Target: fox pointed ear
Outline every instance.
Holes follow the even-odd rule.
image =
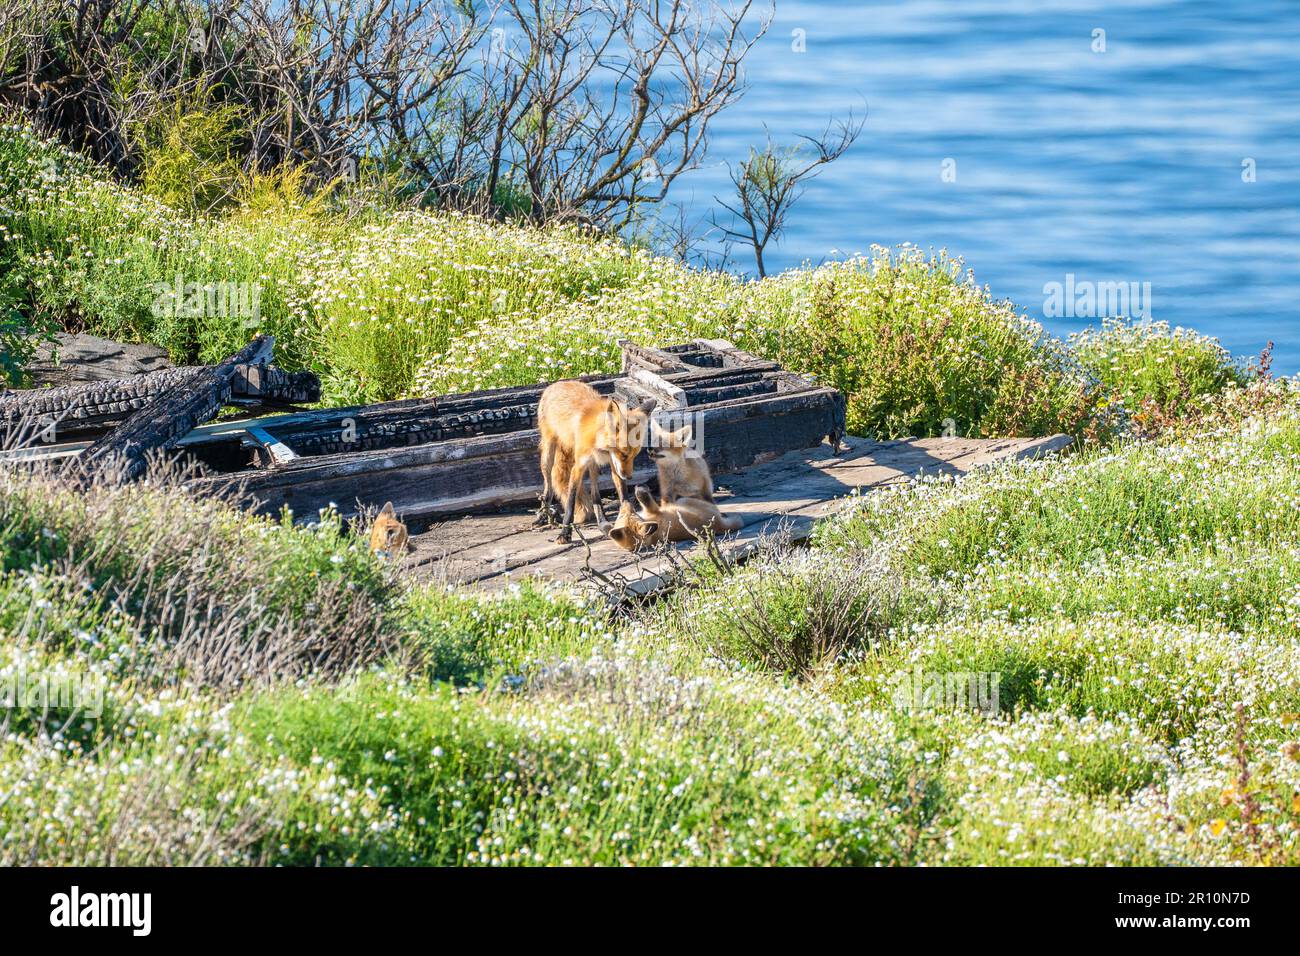
[[[653,398],[648,398],[643,401],[637,406],[637,410],[648,415],[653,412],[657,405],[657,399]]]
[[[624,546],[629,540],[630,532],[628,528],[624,526],[617,526],[610,529],[608,532],[609,537],[617,543]]]
[[[659,525],[657,521],[646,521],[641,526],[642,534],[647,538],[653,538],[657,533]]]
[[[691,442],[693,435],[693,425],[687,424],[674,433],[675,439],[685,445]]]
[[[391,501],[387,501],[384,505],[379,514],[392,517],[395,513],[393,505]]]

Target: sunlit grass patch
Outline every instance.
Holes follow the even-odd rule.
[[[399,820],[388,849],[376,847],[370,861],[475,864],[697,864],[870,862],[902,856],[903,821],[891,795],[911,758],[887,722],[851,717],[837,708],[782,701],[756,687],[674,677],[659,667],[631,658],[577,661],[518,691],[415,690],[371,680],[328,693],[281,694],[258,699],[243,719],[255,739],[301,763],[326,763],[349,779],[364,780],[390,797]],[[304,861],[321,849],[309,841],[303,845]]]
[[[1254,733],[1277,740],[1289,733],[1282,718],[1300,708],[1300,647],[1265,633],[1252,635],[1166,623],[1142,623],[1107,614],[1077,622],[1054,619],[1024,625],[997,620],[950,620],[905,628],[845,663],[838,671],[831,691],[837,698],[872,707],[894,707],[898,687],[914,675],[981,674],[996,678],[997,707],[1005,715],[1051,710],[1080,719],[1090,715],[1136,721],[1152,739],[1190,751],[1209,748],[1229,734],[1235,706],[1248,702],[1257,716]]]
[[[527,582],[496,596],[438,586],[415,587],[405,596],[403,619],[407,634],[401,651],[412,668],[430,679],[463,684],[483,684],[495,678],[523,681],[558,661],[585,654],[614,639],[613,623],[603,602],[582,599],[574,593]]]

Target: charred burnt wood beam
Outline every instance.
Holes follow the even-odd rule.
[[[388,422],[399,424],[433,421],[434,416],[458,414],[473,415],[481,411],[508,409],[521,405],[529,405],[534,409],[547,383],[506,387],[470,393],[455,393],[433,398],[408,399],[365,405],[312,410],[258,420],[257,424],[282,436],[358,427]],[[591,384],[603,393],[612,395],[618,375],[587,375],[577,379]]]
[[[0,432],[16,435],[21,428],[38,441],[53,441],[64,435],[101,428],[112,422],[122,421],[157,397],[183,387],[192,379],[195,368],[173,368],[147,373],[127,379],[105,381],[47,389],[21,390],[0,395]],[[244,398],[256,404],[301,404],[318,402],[322,396],[319,378],[312,371],[289,372],[266,365],[244,364],[237,367],[231,382],[231,398],[241,405]]]
[[[628,340],[620,340],[619,344],[622,351],[622,372],[626,375],[638,368],[661,374],[678,371],[689,371],[693,368],[679,357],[662,349],[639,345]]]
[[[176,368],[157,371],[129,379],[105,381],[46,389],[21,390],[0,395],[0,427],[11,432],[22,427],[38,429],[40,441],[52,441],[61,433],[93,426],[108,421],[123,419],[146,404],[158,393],[183,386],[190,379],[191,369]]]
[[[377,505],[389,499],[405,518],[441,517],[533,501],[541,487],[536,429],[504,434],[453,439],[430,445],[296,458],[273,469],[196,479],[188,486],[197,493],[241,496],[235,500],[268,515],[287,507],[304,520],[314,517],[320,509],[336,504],[345,515],[354,514],[360,505]],[[779,396],[751,397],[700,408],[705,456],[716,474],[731,472],[775,458],[793,449],[815,446],[844,425],[844,398],[833,389],[822,388]],[[655,473],[647,460],[639,459],[634,478],[643,482]]]
[[[481,392],[452,394],[432,399],[412,399],[361,406],[321,409],[253,420],[253,424],[271,433],[282,443],[325,449],[338,444],[338,451],[357,451],[396,443],[415,444],[473,433],[476,428],[487,433],[531,425],[541,393],[547,385],[543,384],[492,389]],[[603,394],[614,394],[619,378],[613,375],[593,375],[581,377]],[[240,430],[232,426],[202,437],[197,433],[182,444],[192,446],[229,438],[227,432]]]
[[[208,444],[228,441],[232,432],[246,429],[250,424],[259,427],[303,456],[367,451],[510,432],[534,426],[537,402],[544,384],[497,389],[481,393],[454,394],[434,399],[405,400],[366,406],[316,410],[198,429],[179,444],[197,452]],[[656,377],[673,395],[680,387],[686,395],[687,407],[717,401],[813,387],[797,376],[745,369],[726,369]],[[638,402],[652,396],[660,399],[660,411],[670,411],[677,407],[663,392],[639,387],[631,377],[588,376],[583,378],[603,393]]]
[[[728,361],[738,366],[747,367],[769,366],[775,364],[753,353],[735,347],[730,341],[719,339],[695,339],[693,344],[718,353]]]
[[[470,393],[455,393],[428,399],[411,399],[368,405],[314,410],[254,420],[256,424],[287,444],[306,443],[325,447],[335,440],[348,447],[342,450],[362,450],[377,443],[397,441],[416,442],[441,439],[444,434],[472,428],[477,420],[488,433],[535,415],[536,405],[548,382],[531,385],[506,387]],[[769,371],[735,368],[710,370],[698,369],[659,377],[671,387],[688,392],[706,386],[744,385],[761,381]],[[626,379],[619,375],[599,374],[579,377],[602,394],[615,395]],[[207,426],[211,436],[197,433],[182,444],[193,445],[222,438],[225,432],[240,430],[238,425],[219,428]]]
[[[231,397],[258,400],[264,403],[293,404],[312,404],[320,401],[322,392],[319,377],[311,371],[288,372],[268,364],[244,364],[236,367],[231,383]]]
[[[731,370],[772,371],[780,369],[779,364],[738,348],[728,341],[720,339],[696,339],[688,343],[663,349],[644,346],[625,340],[620,341],[623,374],[630,374],[633,369],[641,368],[671,379],[682,374],[714,373]],[[707,355],[712,359],[707,366],[690,362],[691,357]]]
[[[90,445],[80,456],[83,480],[88,483],[93,473],[110,463],[120,462],[122,480],[134,480],[145,472],[150,454],[173,446],[192,429],[214,417],[231,396],[233,381],[241,366],[263,363],[271,357],[274,339],[260,334],[245,347],[218,365],[188,369],[189,379],[172,391],[155,397],[125,420],[119,427]]]
[[[534,426],[537,403],[544,385],[495,390],[492,394],[451,395],[434,400],[410,400],[379,405],[318,411],[280,420],[259,420],[258,425],[303,454],[359,451],[513,431]],[[709,400],[695,395],[705,383],[722,386],[709,392],[716,399],[777,392],[777,385],[766,381],[772,373],[731,370],[701,377],[694,373],[684,381],[692,392],[666,377],[638,369],[630,377],[594,379],[597,390],[632,403],[655,397],[661,410],[679,409]]]
[[[666,379],[660,375],[643,368],[633,368],[628,375],[629,391],[639,392],[643,397],[654,398],[657,402],[657,410],[677,410],[686,408],[688,404],[687,392],[679,385]]]
[[[199,426],[176,444],[202,455],[203,449],[248,436],[248,444],[256,446],[263,463],[277,463],[266,451],[267,443],[248,434],[255,427],[267,433],[273,442],[297,449],[300,456],[364,451],[500,433],[533,426],[537,399],[544,385],[515,387],[430,399],[405,400],[368,406],[315,410]],[[684,383],[688,408],[741,398],[803,391],[815,387],[806,378],[790,373],[727,369],[654,377],[676,390]],[[634,377],[588,376],[599,390],[635,402],[662,393],[633,386]],[[33,439],[26,443],[33,457],[70,457],[89,447],[90,441],[61,444],[42,443]],[[661,399],[659,411],[672,411],[676,405]],[[18,451],[0,453],[0,460],[20,456]]]

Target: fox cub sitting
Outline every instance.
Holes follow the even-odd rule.
[[[654,439],[650,452],[658,467],[660,502],[670,504],[680,497],[694,498],[713,503],[713,484],[708,466],[702,454],[690,447],[694,428],[689,424],[674,431],[664,429],[656,422],[652,422],[652,432]]]
[[[620,504],[625,501],[624,483],[632,478],[635,459],[645,445],[651,413],[656,403],[651,399],[633,408],[601,395],[591,386],[579,381],[569,380],[549,384],[540,397],[537,416],[540,442],[543,491],[538,524],[551,520],[553,506],[562,496],[564,504],[563,523],[557,542],[570,543],[575,509],[579,502],[583,477],[590,481],[589,497],[584,494],[582,504],[593,506],[602,530],[609,525],[603,510],[598,484],[599,469],[608,463]]]
[[[371,551],[381,556],[391,558],[405,553],[408,548],[409,538],[408,529],[396,516],[392,502],[388,501],[383,507],[376,517],[371,529],[369,544]]]
[[[696,498],[682,497],[670,504],[658,503],[643,485],[635,488],[635,497],[641,509],[639,514],[629,501],[622,502],[617,520],[608,533],[612,540],[625,550],[634,551],[648,545],[695,540],[705,532],[720,533],[739,530],[743,525],[741,517],[726,517],[713,503]]]

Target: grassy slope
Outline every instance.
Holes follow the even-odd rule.
[[[1295,862],[1297,851],[1297,597],[1300,401],[1280,387],[1224,400],[1226,411],[1182,435],[1094,450],[1063,464],[1009,465],[961,483],[923,482],[871,499],[822,532],[817,548],[699,584],[662,606],[622,620],[564,593],[526,586],[498,600],[401,583],[329,517],[297,529],[189,502],[165,483],[77,496],[49,477],[0,476],[0,678],[105,689],[103,717],[89,720],[61,706],[7,711],[0,749],[0,862],[184,862],[201,861],[550,863],[1187,862]],[[962,432],[1114,434],[1129,422],[1154,428],[1224,392],[1241,374],[1212,341],[1177,329],[1117,326],[1059,343],[978,288],[954,261],[904,251],[746,284],[568,231],[539,232],[422,213],[347,212],[297,195],[292,180],[254,184],[243,207],[219,219],[190,221],[11,126],[0,133],[0,235],[5,284],[31,314],[167,344],[178,357],[216,358],[245,340],[239,320],[154,316],[152,282],[261,282],[262,316],[286,363],[318,367],[335,401],[528,381],[614,367],[620,336],[653,343],[723,335],[846,389],[856,430],[890,435],[938,431],[949,417]],[[900,707],[897,689],[920,675],[998,673],[1000,713]]]
[[[390,863],[1296,862],[1300,782],[1296,563],[1300,563],[1300,399],[1277,386],[1231,399],[1232,409],[1187,434],[1041,464],[1009,464],[960,482],[924,481],[870,498],[822,530],[816,548],[706,582],[630,619],[611,620],[602,606],[529,586],[497,599],[401,584],[326,518],[317,528],[291,528],[185,504],[175,491],[101,490],[88,505],[47,479],[8,478],[0,490],[0,529],[9,569],[0,585],[1,672],[64,679],[90,674],[109,689],[101,721],[15,710],[0,755],[0,857],[29,860],[259,860]],[[904,706],[897,689],[917,676],[997,672],[999,712]],[[186,626],[165,616],[144,582],[178,581],[200,611]],[[230,635],[224,616],[205,617],[253,579],[271,582]],[[349,655],[312,663],[318,649],[290,634],[349,635]],[[206,575],[186,575],[173,560],[215,535]],[[324,631],[313,630],[319,603],[339,596],[339,585],[352,596]],[[176,669],[208,685],[177,689]]]

